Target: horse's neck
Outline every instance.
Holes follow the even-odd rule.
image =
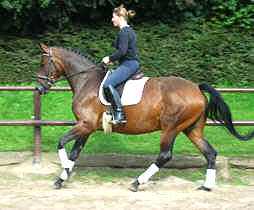
[[[80,92],[80,91],[84,91],[84,92],[89,88],[83,88],[88,85],[90,86],[94,86],[93,90],[97,89],[98,85],[99,84],[101,83],[103,79],[103,75],[99,70],[91,69],[92,66],[82,66],[82,68],[75,68],[75,70],[70,72],[69,71],[69,75],[75,75],[68,78],[69,86],[70,84],[71,88],[74,95]],[[87,68],[87,72],[85,72],[86,70]],[[93,67],[97,68],[96,66]]]
[[[71,86],[73,94],[75,95],[77,93],[81,91],[85,91],[84,86],[88,84],[92,87],[94,87],[90,85],[95,85],[99,83],[103,80],[103,70],[102,68],[100,72],[100,67],[96,66],[97,65],[88,59],[80,55],[73,52],[70,52],[62,49],[62,54],[59,54],[59,58],[62,62],[62,64],[64,67],[64,71],[70,86]]]

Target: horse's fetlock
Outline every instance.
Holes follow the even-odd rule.
[[[169,152],[164,152],[160,153],[159,157],[157,158],[159,159],[157,159],[155,164],[160,168],[167,162],[172,159],[172,154],[169,150]]]
[[[64,148],[64,146],[63,145],[59,143],[57,149],[60,150]]]

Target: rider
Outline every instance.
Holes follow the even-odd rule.
[[[119,28],[120,30],[115,40],[114,45],[116,49],[114,53],[109,56],[104,57],[102,60],[104,64],[108,64],[117,60],[119,61],[120,66],[111,73],[105,82],[103,86],[104,92],[108,101],[111,103],[114,113],[114,117],[110,124],[126,123],[125,113],[123,111],[120,96],[116,90],[116,86],[125,81],[136,72],[138,71],[139,65],[138,60],[137,39],[136,35],[134,31],[128,24],[128,19],[135,16],[135,12],[131,10],[127,11],[122,4],[113,10],[113,14],[112,21],[114,26]]]

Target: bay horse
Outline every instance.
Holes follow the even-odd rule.
[[[113,127],[113,132],[125,134],[142,134],[151,132],[161,130],[160,145],[160,151],[157,160],[131,184],[130,189],[133,191],[137,191],[140,184],[144,184],[168,161],[172,159],[173,146],[176,136],[182,131],[200,151],[204,156],[207,161],[206,179],[203,185],[199,189],[209,191],[215,186],[216,170],[216,151],[204,136],[204,126],[208,117],[214,121],[218,122],[222,122],[232,135],[241,140],[250,140],[254,135],[254,131],[246,135],[240,135],[236,130],[232,122],[231,113],[230,109],[221,96],[214,88],[206,84],[202,84],[198,85],[192,82],[179,77],[159,77],[155,78],[150,78],[145,85],[141,101],[137,105],[124,106],[124,111],[126,114],[127,123],[117,127]],[[61,47],[51,47],[41,44],[43,50],[43,54],[40,61],[40,71],[38,75],[38,83],[36,88],[40,94],[46,94],[52,85],[62,76],[68,81],[73,93],[73,97],[72,110],[77,121],[76,125],[68,132],[59,139],[58,148],[58,154],[62,165],[63,171],[54,184],[55,188],[61,188],[64,181],[68,179],[73,169],[73,167],[90,134],[98,130],[102,130],[102,119],[103,113],[108,109],[100,101],[98,97],[100,85],[106,73],[106,71],[103,66],[97,64],[86,56],[74,50]],[[65,145],[72,140],[76,140],[68,157]],[[209,102],[204,93],[205,91],[209,93],[210,97]]]

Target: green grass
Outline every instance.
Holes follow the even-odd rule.
[[[158,154],[160,141],[160,132],[154,132],[149,134],[139,135],[128,135],[116,134],[104,135],[104,133],[98,131],[90,136],[87,144],[83,152],[86,153],[111,153],[134,154]],[[16,92],[0,91],[0,103],[1,107],[0,114],[0,120],[28,120],[33,119],[33,92],[29,91]],[[253,149],[254,147],[254,141],[243,142],[236,139],[221,127],[211,127],[207,126],[205,129],[205,135],[209,141],[217,151],[219,155],[230,157],[236,156],[245,157],[254,157]],[[48,95],[42,96],[42,120],[75,120],[71,109],[72,97],[72,92],[67,92],[51,91]],[[24,151],[33,149],[33,127],[23,126],[0,126],[0,151]],[[223,93],[222,95],[231,108],[234,120],[254,120],[254,112],[253,108],[254,100],[253,93]],[[42,129],[42,150],[48,152],[57,152],[58,139],[72,128],[69,126],[44,126]],[[175,145],[174,154],[200,155],[200,153],[186,137],[182,134],[177,137]],[[245,134],[249,131],[254,129],[253,127],[236,127],[241,134]],[[68,151],[71,147],[71,142],[67,147]],[[59,83],[60,86],[66,85],[66,83]]]

